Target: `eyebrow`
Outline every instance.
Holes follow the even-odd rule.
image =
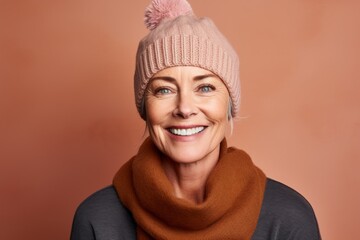
[[[158,77],[154,77],[149,80],[151,81],[158,80],[162,80],[170,82],[176,82],[176,79],[172,77],[166,76],[160,76]],[[215,77],[217,76],[214,74],[206,74],[204,75],[199,75],[194,77],[193,80],[196,81],[202,80],[206,78]]]
[[[160,77],[155,77],[151,78],[149,82],[151,82],[155,80],[163,80],[169,82],[176,82],[176,79],[171,77],[165,76],[158,76]]]
[[[195,81],[200,80],[207,78],[216,77],[216,75],[214,74],[208,74],[204,75],[200,75],[195,77],[194,79]]]

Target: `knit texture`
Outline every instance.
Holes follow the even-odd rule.
[[[176,66],[193,66],[203,68],[212,72],[220,77],[228,89],[232,104],[232,117],[237,117],[239,112],[240,104],[239,60],[236,52],[227,40],[221,33],[209,18],[198,18],[188,9],[184,7],[184,3],[180,4],[183,0],[158,0],[151,3],[156,5],[151,8],[151,13],[147,12],[146,23],[151,30],[148,35],[141,40],[138,47],[136,58],[136,66],[134,80],[134,86],[136,105],[141,117],[145,120],[144,99],[144,94],[149,81],[154,74],[166,68]],[[155,15],[154,19],[149,19],[149,15]],[[160,6],[168,2],[167,6]],[[157,13],[163,9],[164,13]],[[179,2],[179,6],[174,3],[172,2]],[[176,12],[175,16],[172,11]],[[180,12],[177,8],[181,8]]]
[[[255,230],[260,212],[264,193],[266,178],[263,172],[254,165],[248,155],[243,151],[233,148],[227,148],[226,140],[222,141],[219,159],[218,163],[210,174],[205,187],[205,201],[200,204],[195,204],[175,196],[173,188],[164,171],[161,164],[161,154],[149,137],[141,146],[137,155],[125,164],[118,172],[114,178],[113,183],[122,203],[130,210],[138,226],[137,239],[166,239],[177,240],[200,239],[231,239],[246,240],[250,239]]]

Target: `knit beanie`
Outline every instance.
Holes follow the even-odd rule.
[[[134,80],[135,101],[138,111],[143,119],[145,119],[144,98],[144,94],[149,81],[154,74],[166,68],[177,66],[193,66],[202,68],[212,72],[218,76],[224,83],[228,89],[231,100],[231,113],[232,117],[237,117],[239,112],[240,100],[239,61],[237,54],[234,49],[209,18],[199,18],[194,15],[191,7],[186,0],[152,0],[152,2],[147,8],[145,12],[145,24],[150,31],[149,34],[142,39],[139,44],[136,57],[136,66]]]

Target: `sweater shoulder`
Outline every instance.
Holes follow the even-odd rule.
[[[71,240],[94,239],[100,240],[105,239],[135,239],[135,224],[131,214],[122,204],[113,186],[108,186],[94,193],[85,199],[78,207],[75,214],[72,227],[71,236]]]
[[[272,179],[268,179],[267,182],[264,198],[264,203],[269,207],[265,210],[270,211],[274,214],[279,214],[286,217],[287,216],[296,214],[299,215],[308,214],[311,218],[314,214],[312,207],[308,201],[298,192],[292,188],[282,183]],[[301,220],[301,218],[298,219]]]
[[[120,211],[124,210],[124,206],[121,203],[113,186],[108,186],[106,187],[101,189],[97,191],[89,196],[82,202],[80,204],[77,209],[76,214],[79,214],[84,215],[89,218],[93,218],[95,214],[96,215],[102,214],[110,210],[112,211],[115,210],[120,210]]]
[[[320,237],[318,225],[314,211],[310,204],[300,193],[284,184],[269,178],[267,182],[262,206],[258,224],[253,239],[263,239],[262,237],[266,236],[270,239],[302,239],[317,240],[321,239]]]

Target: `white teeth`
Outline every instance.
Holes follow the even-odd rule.
[[[170,132],[176,135],[183,136],[190,136],[198,133],[202,131],[206,127],[195,127],[197,128],[181,129],[175,129],[173,128],[169,129]]]

